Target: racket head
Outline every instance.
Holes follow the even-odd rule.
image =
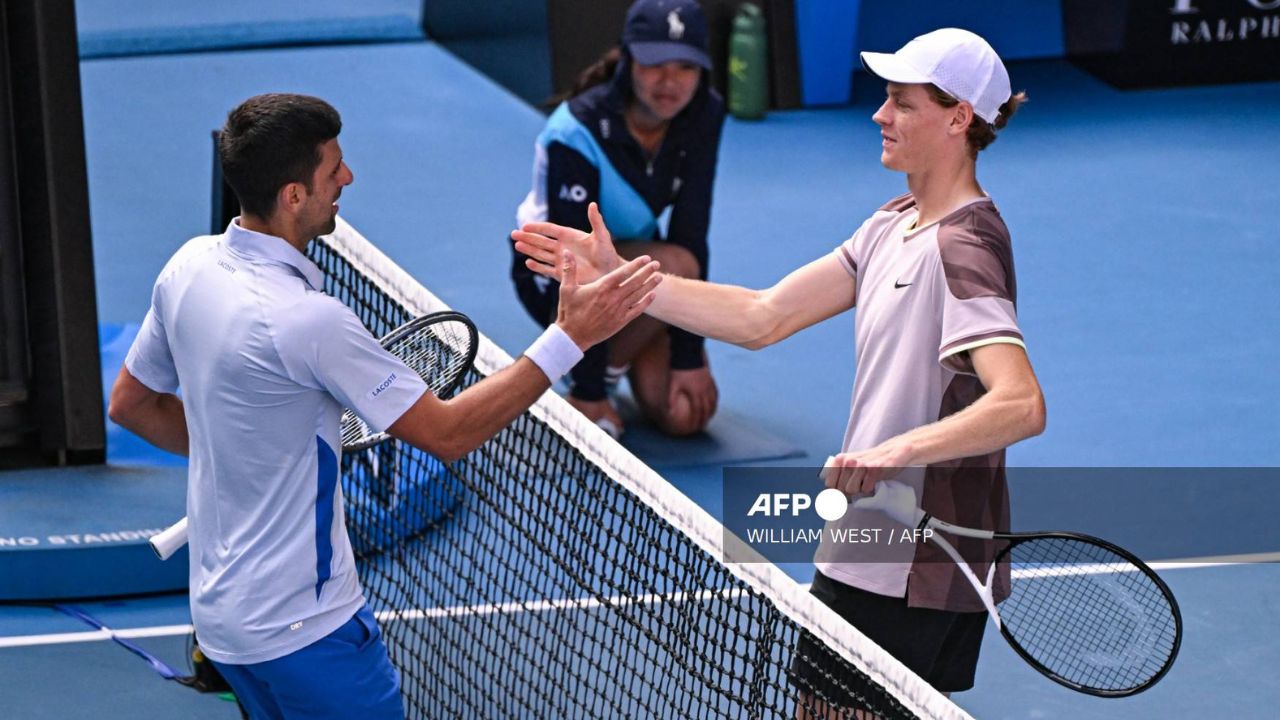
[[[1100,538],[1074,533],[1039,533],[1002,537],[1010,541],[997,556],[996,563],[1009,562],[1011,573],[1010,596],[999,604],[1000,628],[1007,642],[1026,662],[1054,681],[1076,691],[1102,697],[1126,697],[1148,689],[1166,675],[1178,655],[1182,634],[1182,617],[1175,597],[1161,578],[1135,555]]]
[[[478,350],[478,335],[474,323],[463,314],[455,311],[442,311],[421,316],[394,329],[379,341],[384,348],[399,358],[425,381],[430,391],[442,400],[450,397],[462,383],[473,364]],[[344,452],[363,450],[390,439],[387,433],[374,431],[348,408],[341,418],[341,439]]]

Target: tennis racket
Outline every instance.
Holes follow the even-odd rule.
[[[460,386],[468,370],[472,367],[478,348],[478,336],[474,323],[463,314],[453,311],[430,313],[410,321],[393,330],[380,340],[380,344],[420,376],[437,397],[446,399]],[[352,452],[369,449],[391,438],[386,432],[376,432],[348,408],[342,415],[340,434],[343,452]],[[187,543],[187,517],[150,538],[151,547],[160,560],[166,560]]]
[[[935,542],[948,554],[975,589],[1004,638],[1021,657],[1042,674],[1073,690],[1101,697],[1123,697],[1138,693],[1157,683],[1171,668],[1180,647],[1182,624],[1179,608],[1169,588],[1149,567],[1131,553],[1097,537],[1067,532],[1006,533],[964,528],[933,518],[917,506],[914,489],[898,480],[878,482],[874,495],[855,500],[854,507],[881,511],[906,526],[935,531],[927,541]],[[1002,546],[986,574],[985,585],[942,534],[996,541]],[[1010,566],[1010,595],[997,606],[993,599],[992,586],[997,567],[1007,561]]]

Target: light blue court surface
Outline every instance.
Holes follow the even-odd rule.
[[[81,59],[175,52],[204,51],[303,44],[322,44],[421,40],[421,0],[363,0],[357,3],[328,0],[231,0],[203,3],[189,0],[77,0],[76,9],[78,41]]]
[[[1275,208],[1280,206],[1280,146],[1275,142],[1280,84],[1119,93],[1059,62],[1013,65],[1013,81],[1033,98],[981,161],[979,173],[1013,231],[1018,272],[1020,319],[1049,404],[1049,431],[1011,451],[1012,463],[1023,466],[1280,466],[1275,413],[1280,384],[1268,364],[1280,348],[1280,255],[1274,247]],[[210,133],[235,103],[254,92],[285,90],[321,94],[344,113],[343,149],[357,179],[340,200],[344,216],[428,288],[473,318],[500,346],[519,352],[537,333],[509,289],[506,235],[530,180],[533,141],[542,117],[429,42],[403,44],[90,60],[81,66],[100,315],[103,323],[137,322],[146,310],[152,280],[172,252],[188,237],[209,230]],[[731,122],[726,129],[712,227],[712,279],[759,287],[839,244],[879,204],[903,190],[902,178],[879,167],[873,96],[850,108],[776,114],[758,125]],[[1182,604],[1187,636],[1179,662],[1161,685],[1131,700],[1097,701],[1062,690],[1022,666],[995,636],[985,646],[977,689],[957,699],[979,718],[1269,717],[1280,696],[1270,678],[1280,662],[1280,631],[1273,618],[1280,573],[1272,564],[1167,571],[1165,575]],[[234,718],[232,706],[164,682],[127,652],[102,641],[37,645],[13,637],[85,631],[51,611],[0,607],[0,695],[4,718]],[[808,454],[788,464],[816,463],[838,447],[853,378],[852,317],[843,316],[758,354],[712,343],[709,349],[726,410]],[[91,608],[111,626],[136,629],[184,624],[184,598],[167,596]],[[663,468],[663,473],[713,513],[721,501],[717,466]],[[1156,493],[1145,502],[1122,508],[1099,496],[1091,523],[1104,518],[1118,529],[1133,514],[1161,514],[1167,500]],[[138,640],[174,665],[183,662],[180,635]],[[1168,527],[1170,533],[1231,533],[1235,518],[1223,517],[1209,527]],[[1014,487],[1015,505],[1039,516],[1047,500]],[[1277,489],[1256,498],[1259,505],[1276,505]],[[1280,551],[1275,535],[1252,540]]]

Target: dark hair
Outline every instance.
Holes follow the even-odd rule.
[[[224,177],[237,196],[242,212],[265,219],[274,213],[279,189],[288,183],[299,182],[311,189],[312,176],[321,159],[320,145],[338,136],[342,125],[339,113],[325,101],[315,97],[295,94],[272,93],[251,97],[230,112],[219,137],[218,154]]]
[[[578,95],[593,87],[609,81],[613,77],[622,58],[622,46],[615,46],[607,51],[592,64],[580,73],[571,88],[567,91],[553,95],[545,103],[545,107],[552,109],[561,103]]]
[[[1003,129],[1010,118],[1028,98],[1024,90],[1012,95],[999,109],[995,123],[990,123],[975,114],[967,131],[966,140],[971,158],[976,159],[979,152],[996,140],[997,131]],[[933,101],[945,108],[951,108],[959,104],[959,100],[942,90],[934,84],[926,84],[926,88]]]

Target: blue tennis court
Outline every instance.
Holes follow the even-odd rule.
[[[1280,382],[1268,364],[1280,349],[1280,260],[1270,223],[1280,202],[1280,84],[1264,83],[1120,92],[1061,60],[1011,62],[1012,83],[1032,98],[980,162],[980,175],[1012,231],[1019,279],[1019,319],[1049,407],[1048,430],[1009,451],[1011,468],[1142,468],[1143,486],[1115,491],[1099,480],[1076,489],[1048,482],[1011,483],[1014,518],[1131,539],[1159,569],[1181,603],[1186,635],[1178,662],[1160,685],[1131,699],[1101,700],[1070,693],[1030,670],[989,628],[975,688],[955,699],[979,718],[1269,717],[1280,698],[1268,670],[1280,664],[1280,630],[1274,620],[1280,541],[1264,515],[1280,498],[1268,469],[1280,466],[1275,412]],[[211,132],[239,99],[270,90],[323,96],[343,114],[342,145],[357,182],[344,192],[343,216],[390,258],[510,353],[526,346],[540,332],[518,304],[507,275],[514,210],[528,189],[533,146],[543,115],[415,31],[417,3],[381,2],[353,19],[346,8],[317,9],[303,48],[291,39],[298,26],[220,27],[198,52],[174,52],[185,26],[161,13],[142,26],[118,27],[100,3],[91,3],[92,43],[81,68],[99,316],[105,343],[144,316],[155,275],[182,241],[210,230]],[[711,279],[758,288],[837,246],[871,210],[903,191],[903,180],[878,164],[879,130],[870,120],[882,89],[859,85],[852,105],[772,113],[764,122],[727,122],[711,224]],[[853,318],[845,314],[760,353],[709,343],[723,409],[707,435],[682,444],[639,429],[629,441],[633,451],[713,516],[720,512],[725,465],[816,465],[838,447],[847,419],[854,367]],[[163,681],[146,663],[55,609],[22,603],[0,605],[0,715],[17,718],[233,718],[234,704]],[[162,593],[77,605],[172,665],[183,668],[189,621],[185,594]],[[1263,481],[1215,489],[1189,479],[1187,468],[1256,468]],[[117,464],[172,465],[173,460],[133,448]],[[23,500],[4,491],[0,518],[18,523]],[[175,520],[186,492],[168,470]],[[784,567],[798,581],[809,582],[811,565]],[[406,632],[433,634],[429,616]],[[1167,470],[1178,492],[1162,492],[1162,467]],[[538,612],[519,602],[497,613]]]

